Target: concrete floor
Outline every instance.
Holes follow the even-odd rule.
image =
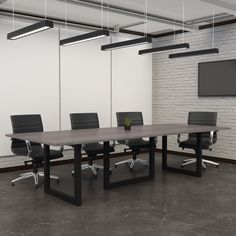
[[[157,156],[155,181],[150,181],[111,190],[103,190],[102,170],[96,180],[90,171],[83,171],[83,204],[80,208],[49,195],[43,193],[42,180],[39,189],[34,189],[33,179],[29,179],[18,183],[12,188],[9,180],[18,176],[19,172],[0,174],[0,236],[7,236],[27,235],[42,236],[54,235],[79,236],[103,235],[108,236],[126,235],[165,236],[212,236],[236,236],[236,165],[222,164],[218,169],[209,165],[202,178],[197,178],[169,172],[162,172],[160,157]],[[58,187],[70,191],[73,181],[71,174],[73,166],[69,164],[62,166],[56,166],[52,168],[53,173],[61,177],[61,181]],[[137,166],[135,172],[131,174],[126,166],[121,166],[117,169],[114,169],[112,177],[114,179],[129,177],[133,175],[140,175],[146,172],[145,168]],[[179,165],[181,161],[180,157],[169,156],[170,164]],[[112,162],[118,161],[115,158]]]

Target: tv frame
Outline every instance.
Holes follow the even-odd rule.
[[[198,63],[198,97],[236,97],[236,93],[232,95],[229,94],[225,95],[201,95],[199,94],[200,88],[199,90],[200,86],[200,65],[205,64],[216,63],[225,62],[236,61],[236,59],[230,59],[226,60],[220,60],[214,61],[204,62]]]

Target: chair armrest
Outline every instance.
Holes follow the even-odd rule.
[[[157,144],[158,140],[156,136],[154,140],[155,144]]]
[[[210,145],[213,145],[214,135],[215,131],[211,131],[210,134]]]
[[[81,151],[84,151],[85,149],[85,144],[82,144],[81,147]]]
[[[32,148],[31,143],[27,140],[25,140],[26,145],[27,149],[28,152],[27,157],[30,157],[30,155],[32,152]]]
[[[116,142],[117,141],[113,140],[111,145],[110,145],[113,149],[115,147],[116,143]]]
[[[60,146],[60,151],[63,152],[64,150],[64,146]]]
[[[181,134],[178,134],[177,139],[177,140],[178,145],[181,141]]]

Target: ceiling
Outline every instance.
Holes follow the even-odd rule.
[[[66,14],[68,21],[79,22],[100,26],[103,24],[106,27],[112,27],[116,26],[134,31],[144,32],[146,29],[144,14],[146,0],[104,0],[104,5],[106,7],[108,3],[110,7],[104,10],[103,15],[100,7],[101,1],[89,0],[46,0],[46,11],[48,17],[65,19],[65,1],[67,1]],[[186,0],[184,4],[185,11],[184,12],[185,27],[189,30],[197,30],[194,26],[198,26],[203,24],[210,23],[214,10],[217,20],[221,20],[231,18],[236,14],[236,0]],[[147,23],[147,29],[148,33],[157,34],[164,31],[171,30],[177,30],[182,29],[183,13],[183,0],[147,0],[147,8],[149,16]],[[45,11],[45,0],[15,0],[15,11],[18,11],[26,13],[44,15]],[[12,0],[0,0],[0,9],[12,10]],[[123,8],[130,10],[134,13],[131,14],[127,14]],[[120,9],[121,7],[123,11],[113,11],[113,7]],[[95,3],[95,5],[87,4],[88,3]]]

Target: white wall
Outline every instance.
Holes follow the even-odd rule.
[[[97,112],[99,116],[100,126],[102,127],[106,127],[110,126],[110,54],[101,50],[101,45],[109,43],[109,38],[102,38],[104,39],[94,40],[69,46],[61,47],[61,58],[62,104],[62,129],[69,129],[71,128],[69,116],[70,113],[89,112]],[[76,32],[81,34],[83,32]]]
[[[17,114],[41,113],[45,130],[54,130],[58,129],[58,119],[59,115],[58,108],[58,38],[57,29],[43,32],[39,34],[24,38],[15,41],[11,41],[6,39],[8,32],[12,31],[12,22],[0,19],[0,48],[1,54],[0,59],[1,71],[0,84],[1,82],[0,91],[1,110],[0,121],[0,155],[10,155],[10,139],[5,137],[5,133],[12,133],[10,119],[10,115]],[[17,23],[15,27],[21,27],[26,24]]]
[[[235,149],[236,145],[236,97],[198,97],[198,63],[202,62],[232,59],[236,59],[236,25],[234,24],[215,28],[215,47],[220,48],[220,54],[181,58],[172,60],[168,58],[169,53],[153,54],[153,123],[166,123],[170,122],[181,123],[187,123],[188,111],[213,111],[218,112],[218,126],[232,127],[230,131],[221,131],[218,135],[218,141],[213,147],[213,152],[205,151],[204,153],[208,155],[224,158],[232,159],[236,159]],[[190,33],[185,34],[185,41],[191,44],[191,50],[204,49],[212,47],[212,28],[198,32]],[[155,46],[173,44],[173,37],[166,37],[156,41]],[[183,151],[177,146],[176,137],[169,138],[169,150]],[[183,38],[181,34],[177,38],[177,43],[183,42]]]
[[[138,50],[149,48],[150,45],[140,45],[138,46],[125,48],[121,50],[114,50],[112,53],[112,82],[113,93],[112,108],[113,112],[112,121],[113,125],[117,126],[116,119],[116,112],[127,111],[142,111],[143,113],[144,124],[152,124],[152,90],[149,88],[152,88],[152,57],[150,56],[147,57],[138,55]],[[115,42],[125,40],[125,38],[117,37],[112,40]]]
[[[143,112],[144,119],[145,123],[151,123],[152,111],[151,103],[152,85],[152,66],[151,59],[147,57],[138,56],[138,49],[146,46],[137,47],[119,50],[112,52],[105,52],[100,50],[101,45],[109,43],[111,39],[109,38],[97,40],[66,47],[61,47],[61,107],[62,129],[70,129],[69,113],[76,112],[98,112],[101,127],[111,127],[111,111],[113,115],[113,125],[116,126],[115,111],[138,110]],[[12,133],[9,115],[16,114],[41,113],[45,130],[59,130],[59,74],[59,48],[58,44],[59,34],[58,28],[56,28],[14,41],[7,40],[6,36],[8,32],[12,31],[12,26],[11,21],[0,20],[0,47],[1,55],[0,59],[1,67],[1,85],[0,90],[1,112],[0,135],[0,156],[11,155],[9,139],[5,137],[5,133]],[[68,36],[83,33],[83,32],[68,30]],[[120,40],[127,40],[129,38],[119,38],[115,36],[113,41]],[[15,27],[25,26],[27,23],[20,23]],[[61,38],[64,38],[65,32],[61,31]]]

